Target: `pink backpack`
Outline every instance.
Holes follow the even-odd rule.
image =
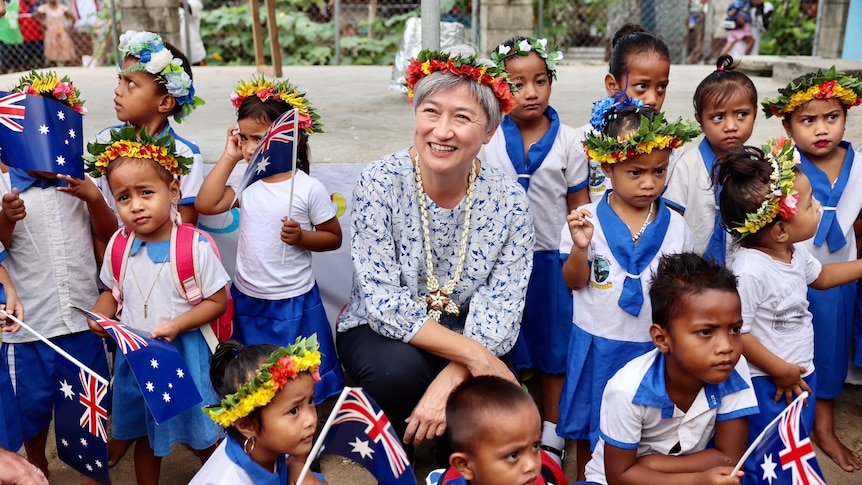
[[[198,263],[198,239],[202,236],[208,241],[216,256],[221,260],[217,246],[209,234],[189,224],[173,225],[171,234],[170,253],[170,264],[174,281],[177,288],[192,306],[199,304],[203,300]],[[122,284],[135,233],[124,227],[116,232],[107,245],[106,253],[110,255],[113,283],[112,293],[117,303],[117,316],[121,314],[123,301]],[[228,340],[232,334],[233,301],[228,290],[227,308],[225,313],[200,329],[211,350],[214,350],[218,343]]]

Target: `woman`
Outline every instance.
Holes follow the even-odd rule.
[[[476,57],[422,51],[407,69],[408,97],[413,98],[415,117],[414,146],[372,162],[361,174],[354,191],[352,223],[352,255],[355,271],[351,300],[337,323],[337,348],[347,373],[375,399],[405,442],[415,444],[442,435],[445,430],[445,404],[448,394],[459,383],[475,375],[496,375],[515,381],[505,358],[517,339],[526,289],[532,267],[533,229],[526,195],[520,186],[502,173],[484,166],[475,158],[481,146],[490,140],[505,113],[516,103],[503,70],[477,63]]]

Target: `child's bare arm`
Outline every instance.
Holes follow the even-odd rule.
[[[588,247],[593,235],[594,228],[592,223],[585,218],[593,216],[588,210],[573,210],[567,217],[567,224],[572,237],[573,243],[570,253],[563,266],[563,277],[568,287],[574,290],[582,289],[589,282],[590,272],[588,261]]]
[[[820,290],[836,287],[862,278],[862,259],[848,262],[824,264],[817,279],[809,285],[812,288]]]
[[[298,479],[305,462],[309,458],[305,456],[300,457],[291,455],[287,458],[288,480],[288,485],[296,485],[296,480]],[[317,485],[326,484],[326,481],[321,482],[315,474],[309,471],[304,478],[302,485]]]
[[[788,404],[792,402],[794,394],[799,395],[803,391],[812,392],[801,376],[808,370],[796,364],[789,363],[777,356],[763,345],[749,333],[745,333],[743,337],[743,354],[750,363],[756,366],[771,376],[774,380],[777,388],[774,402],[778,402],[783,395],[786,399]]]
[[[104,291],[99,296],[92,310],[94,312],[109,318],[114,318],[117,311],[117,302],[110,291]],[[106,330],[94,321],[88,318],[87,320],[90,330],[96,335],[102,338],[109,338],[109,335]]]
[[[228,129],[225,150],[211,171],[205,179],[198,193],[195,203],[195,207],[198,212],[206,215],[222,213],[230,209],[235,195],[234,189],[226,185],[231,173],[237,164],[242,158],[242,151],[240,145],[239,135],[235,133],[239,128],[235,126]]]
[[[748,418],[744,417],[716,423],[715,438],[715,447],[706,449],[699,452],[681,456],[651,455],[646,455],[637,459],[637,464],[648,468],[652,470],[667,473],[681,473],[700,472],[721,466],[734,466],[745,452],[748,428]]]
[[[227,307],[227,292],[224,287],[212,295],[206,298],[186,312],[174,319],[159,323],[153,330],[150,335],[153,338],[162,338],[168,341],[174,340],[179,334],[199,327],[215,319],[223,314]]]
[[[285,244],[294,245],[306,250],[320,252],[338,249],[342,243],[342,230],[338,219],[335,217],[319,225],[315,226],[315,230],[303,230],[296,221],[286,217],[282,219],[283,225],[281,233],[281,239]]]
[[[24,321],[24,308],[18,296],[17,292],[5,267],[0,266],[0,281],[3,285],[6,297],[6,303],[0,305],[0,309],[20,320]],[[0,314],[0,323],[4,332],[9,332],[13,333],[19,330],[20,325],[11,321],[6,321],[5,315]]]
[[[604,443],[606,479],[609,485],[637,485],[647,483],[660,483],[664,485],[717,484],[740,484],[739,476],[730,476],[733,467],[713,467],[699,472],[663,471],[657,471],[641,464],[643,456],[640,460],[636,458],[636,449],[626,450]],[[682,457],[655,457],[659,458],[669,458],[679,463],[683,463]]]
[[[88,177],[81,179],[62,174],[58,174],[57,178],[67,183],[69,187],[60,187],[56,190],[70,194],[86,202],[90,217],[93,235],[97,240],[103,243],[107,243],[118,227],[117,218],[106,202],[102,193]]]
[[[575,192],[571,192],[567,194],[567,208],[569,212],[589,203],[590,202],[588,189],[586,187],[582,189]]]
[[[23,220],[26,216],[26,211],[23,199],[21,199],[17,188],[13,188],[11,192],[2,195],[2,217],[0,217],[0,241],[6,249],[11,248],[11,240],[12,234],[18,221]]]

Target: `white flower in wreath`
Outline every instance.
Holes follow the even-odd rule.
[[[532,47],[528,39],[524,39],[519,42],[518,47],[518,51],[521,52],[530,52]]]
[[[501,43],[498,47],[498,51],[497,49],[498,54],[507,55],[511,50],[511,48],[502,44]]]
[[[164,48],[159,51],[151,53],[150,61],[145,64],[146,71],[152,74],[159,74],[169,65],[174,61],[173,55],[169,49]]]
[[[540,45],[542,49],[546,49],[547,43],[547,39],[545,38],[539,38],[541,39],[537,39],[538,44]]]
[[[192,83],[188,75],[183,71],[179,73],[172,72],[165,75],[165,79],[166,81],[165,86],[169,94],[175,97],[181,97],[185,96],[189,93],[189,89]]]

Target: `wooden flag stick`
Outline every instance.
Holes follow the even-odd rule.
[[[294,191],[297,169],[297,146],[299,142],[299,113],[297,109],[293,108],[295,118],[294,139],[292,146],[292,152],[293,167],[292,169],[289,202],[288,213],[288,219],[292,219],[292,212],[294,195]],[[283,247],[281,263],[282,265],[284,264],[286,249],[286,243]]]
[[[352,388],[348,387],[344,387],[320,433],[318,438],[313,447],[309,453],[306,461],[296,482],[298,484],[302,483],[310,468],[312,462],[320,452],[325,438],[336,416],[347,396]]]

